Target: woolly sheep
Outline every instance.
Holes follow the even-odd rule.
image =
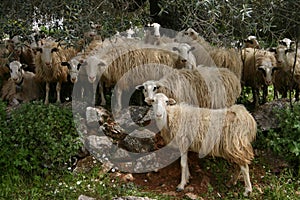
[[[211,45],[192,28],[188,28],[187,30],[179,32],[176,38],[177,42],[184,42],[188,44],[194,48],[192,52],[196,59],[196,65],[216,66],[222,68],[227,68],[234,72],[239,79],[241,79],[242,69],[242,61],[238,52],[234,49],[222,48],[214,47]]]
[[[278,44],[279,42],[279,45],[283,45],[284,46],[288,49],[291,49],[293,44],[296,42],[294,41],[293,41],[288,38],[284,38],[284,39],[279,40]]]
[[[151,98],[155,95],[153,94],[160,92],[166,94],[166,95],[175,99],[179,102],[184,102],[202,107],[209,108],[221,108],[228,107],[234,104],[239,96],[241,92],[241,87],[239,79],[229,70],[225,68],[221,68],[209,67],[198,66],[197,69],[193,70],[182,69],[177,71],[173,71],[165,76],[159,80],[153,80],[147,81],[141,85],[136,86],[136,89],[143,90],[144,96]]]
[[[27,102],[37,99],[41,98],[41,91],[40,84],[37,80],[34,73],[28,71],[24,71],[23,69],[24,65],[23,65],[18,61],[14,61],[9,64],[8,68],[10,69],[10,73],[11,77],[9,81],[3,86],[2,93],[2,99],[7,100],[11,103],[14,101],[18,101]]]
[[[245,183],[245,190],[243,194],[246,196],[252,192],[252,187],[249,174],[249,165],[254,157],[253,149],[251,143],[256,138],[257,126],[254,119],[244,106],[240,105],[234,105],[229,108],[213,110],[215,109],[199,108],[186,104],[172,105],[176,101],[161,93],[156,93],[153,98],[146,98],[145,100],[148,104],[153,106],[154,116],[157,126],[160,130],[160,134],[166,143],[171,145],[179,150],[181,154],[181,181],[177,188],[178,192],[184,190],[185,185],[189,182],[189,178],[190,174],[188,166],[188,155],[187,150],[199,153],[200,158],[204,157],[207,155],[221,157],[240,166],[240,172],[233,175],[232,182],[235,184],[241,172]]]
[[[225,48],[214,48],[209,51],[209,54],[213,61],[215,66],[221,68],[227,68],[233,72],[237,77],[240,81],[242,75],[243,65],[241,57],[239,53],[234,49],[230,48],[231,49]]]
[[[159,47],[151,45],[141,45],[141,43],[122,43],[118,45],[113,44],[109,47],[103,48],[95,53],[99,60],[99,65],[91,65],[87,63],[85,67],[89,70],[87,73],[89,77],[95,77],[100,74],[102,74],[102,83],[100,84],[105,84],[106,87],[110,87],[115,85],[122,77],[126,73],[135,67],[150,63],[163,64],[174,68],[178,67],[182,67],[182,64],[178,64],[178,54],[164,47]],[[118,100],[117,101],[117,107],[121,108],[121,96],[122,90],[126,90],[129,86],[125,83],[119,91],[117,91]],[[103,68],[106,70],[100,72]],[[99,76],[97,80],[101,80]],[[88,69],[93,67],[95,69]],[[102,66],[102,69],[98,66]]]
[[[242,82],[243,86],[248,86],[252,88],[253,102],[256,108],[259,104],[259,89],[263,87],[263,102],[267,102],[266,101],[268,90],[268,86],[272,85],[272,83],[274,76],[274,72],[278,69],[276,59],[273,53],[269,52],[269,51],[250,48],[246,48],[242,50],[242,58],[244,66],[243,67]]]
[[[258,41],[257,40],[256,36],[249,36],[245,39],[244,40],[244,48],[253,48],[260,49],[260,46]]]
[[[277,47],[270,50],[274,52],[275,52],[275,56],[277,60],[278,68],[279,70],[275,72],[274,79],[273,78],[274,90],[274,98],[278,98],[278,92],[282,95],[283,99],[287,97],[287,92],[292,89],[296,89],[296,93],[295,97],[297,101],[299,100],[300,74],[300,56],[296,55],[296,63],[295,60],[295,51],[288,47],[281,45]],[[294,75],[293,72],[294,62],[295,64]]]
[[[49,104],[49,97],[50,83],[56,83],[56,102],[60,103],[60,94],[61,86],[62,82],[67,82],[68,69],[66,66],[62,66],[61,63],[69,60],[76,55],[76,51],[71,48],[65,49],[60,46],[55,42],[47,40],[43,42],[41,47],[36,49],[40,53],[37,53],[35,58],[36,68],[36,75],[39,80],[46,83],[46,89],[45,104]]]

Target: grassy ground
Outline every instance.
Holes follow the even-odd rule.
[[[47,176],[43,177],[37,176],[22,176],[17,173],[6,174],[3,172],[1,176],[0,199],[20,199],[24,200],[43,199],[77,199],[81,194],[99,199],[109,200],[114,197],[127,196],[146,196],[150,198],[165,200],[172,199],[190,199],[184,195],[177,195],[173,192],[167,191],[162,192],[158,190],[160,188],[155,189],[140,185],[137,185],[132,182],[125,182],[118,178],[117,172],[102,173],[100,164],[96,164],[94,168],[88,172],[74,174],[69,170],[62,171],[59,173],[54,173],[50,172]],[[259,153],[250,167],[251,180],[253,185],[253,192],[249,199],[298,199],[300,198],[300,180],[295,178],[287,166],[282,167],[279,163],[276,157],[270,156],[269,154]],[[243,186],[243,182],[240,182],[232,188],[225,187],[224,182],[224,177],[228,177],[228,169],[231,167],[224,160],[204,159],[201,165],[204,171],[213,174],[213,181],[205,186],[207,192],[196,194],[199,199],[248,199],[242,196]],[[164,193],[170,195],[161,195]],[[199,178],[195,176],[193,179]]]

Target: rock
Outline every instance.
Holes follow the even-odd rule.
[[[146,129],[142,130],[135,130],[124,138],[120,143],[124,148],[131,152],[137,153],[150,152],[155,150],[155,133]]]
[[[132,174],[128,174],[124,175],[121,179],[122,180],[125,182],[130,182],[134,181],[134,178]]]
[[[84,195],[80,195],[78,198],[78,200],[97,200],[95,198],[89,197]]]
[[[254,117],[257,123],[258,127],[259,128],[263,131],[267,131],[270,129],[274,129],[279,128],[278,125],[279,125],[279,121],[275,111],[277,109],[283,109],[288,108],[289,104],[289,100],[287,99],[279,99],[269,102],[268,102],[258,107],[252,114]]]
[[[79,160],[76,165],[76,166],[73,171],[75,173],[89,172],[89,171],[97,165],[97,162],[93,156],[88,156],[84,158]]]
[[[198,199],[198,196],[192,193],[186,193],[185,196],[186,197],[192,200],[194,200]]]
[[[151,199],[147,197],[138,197],[132,196],[129,196],[125,197],[118,197],[111,199],[114,200],[154,200],[156,199]]]

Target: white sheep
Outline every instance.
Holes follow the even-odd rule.
[[[273,84],[274,72],[278,70],[277,63],[276,59],[273,53],[265,50],[256,49],[252,48],[246,48],[242,49],[243,71],[242,78],[242,82],[243,86],[248,86],[252,88],[253,102],[256,108],[259,104],[259,91],[261,87],[263,90],[263,103],[265,103],[267,99],[268,87]]]
[[[240,166],[240,172],[235,174],[232,180],[235,184],[241,172],[245,183],[245,190],[243,194],[246,196],[252,192],[252,187],[249,174],[249,165],[254,157],[253,149],[251,143],[256,138],[257,126],[254,119],[244,106],[240,105],[234,105],[228,108],[222,109],[210,109],[191,106],[187,104],[172,105],[176,100],[169,98],[162,93],[156,93],[153,98],[146,98],[145,100],[148,104],[153,106],[154,116],[157,126],[160,130],[160,133],[165,142],[172,145],[180,151],[181,155],[181,181],[177,188],[178,192],[184,190],[185,185],[189,182],[189,178],[190,174],[188,166],[188,150],[199,153],[200,159],[208,155],[215,157],[221,157]]]
[[[168,74],[159,80],[149,80],[145,82],[141,85],[136,86],[136,89],[143,90],[144,96],[152,98],[154,94],[159,92],[164,93],[168,96],[173,98],[179,102],[184,102],[202,107],[209,108],[221,108],[228,107],[234,104],[239,96],[240,96],[241,90],[240,80],[229,70],[225,68],[208,67],[198,66],[197,69],[191,70],[184,69],[173,71]]]
[[[234,49],[222,48],[214,47],[202,37],[192,28],[188,28],[187,30],[182,31],[177,34],[176,39],[177,42],[186,43],[190,45],[193,49],[192,52],[196,59],[196,65],[215,66],[221,68],[227,68],[234,72],[237,77],[241,80],[242,68],[242,61],[238,52]]]
[[[279,42],[279,45],[283,45],[284,46],[288,49],[291,49],[293,44],[295,44],[295,41],[293,41],[288,38],[284,38],[284,39],[279,40],[278,44]]]
[[[95,79],[98,75],[102,74],[102,81],[99,76],[97,80],[101,80],[100,84],[104,84],[108,88],[113,86],[129,71],[134,68],[142,65],[151,63],[156,64],[163,64],[174,68],[179,67],[177,68],[185,67],[189,66],[189,61],[184,63],[183,67],[182,60],[181,56],[174,51],[169,49],[169,47],[162,46],[160,47],[151,45],[147,45],[138,42],[130,43],[118,42],[117,44],[113,43],[112,45],[97,51],[95,51],[93,55],[97,56],[98,64],[91,65],[87,62],[82,66],[87,69],[87,73],[88,77]],[[130,87],[127,83],[123,83],[125,84],[116,92],[118,97],[116,107],[121,108],[121,101],[122,91],[127,89]],[[177,46],[172,46],[178,48],[179,45],[180,44],[176,43]],[[146,77],[150,75],[145,74]],[[98,67],[102,65],[102,68]]]
[[[37,53],[35,58],[36,68],[36,74],[37,78],[46,83],[46,91],[45,104],[49,104],[49,97],[50,83],[56,83],[56,90],[57,98],[56,102],[60,103],[60,94],[61,86],[62,82],[67,82],[68,68],[60,64],[65,61],[69,61],[73,57],[76,55],[76,50],[71,48],[65,49],[58,45],[58,43],[51,41],[42,41],[42,46],[36,49],[40,53]]]
[[[24,66],[18,61],[14,61],[9,64],[10,74],[11,77],[9,81],[4,84],[2,91],[2,99],[7,100],[12,103],[13,102],[17,103],[20,101],[25,102],[23,103],[38,99],[41,97],[41,86],[39,82],[38,82],[34,73],[27,71],[23,70]]]

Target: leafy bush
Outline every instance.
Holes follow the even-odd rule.
[[[36,102],[29,104],[24,104],[10,113],[9,125],[10,133],[4,136],[4,139],[1,143],[1,148],[5,150],[6,158],[8,160],[0,160],[1,171],[8,168],[16,169],[27,174],[44,174],[49,169],[60,169],[65,166],[65,163],[68,163],[71,157],[76,155],[82,144],[81,143],[74,124],[71,110],[66,108],[51,104],[49,105],[45,105],[41,102]]]
[[[272,130],[267,133],[266,140],[267,144],[272,150],[285,158],[294,168],[297,175],[300,175],[299,164],[300,166],[300,139],[299,135],[300,131],[300,104],[295,104],[292,111],[290,108],[276,111],[279,119],[279,130]]]

